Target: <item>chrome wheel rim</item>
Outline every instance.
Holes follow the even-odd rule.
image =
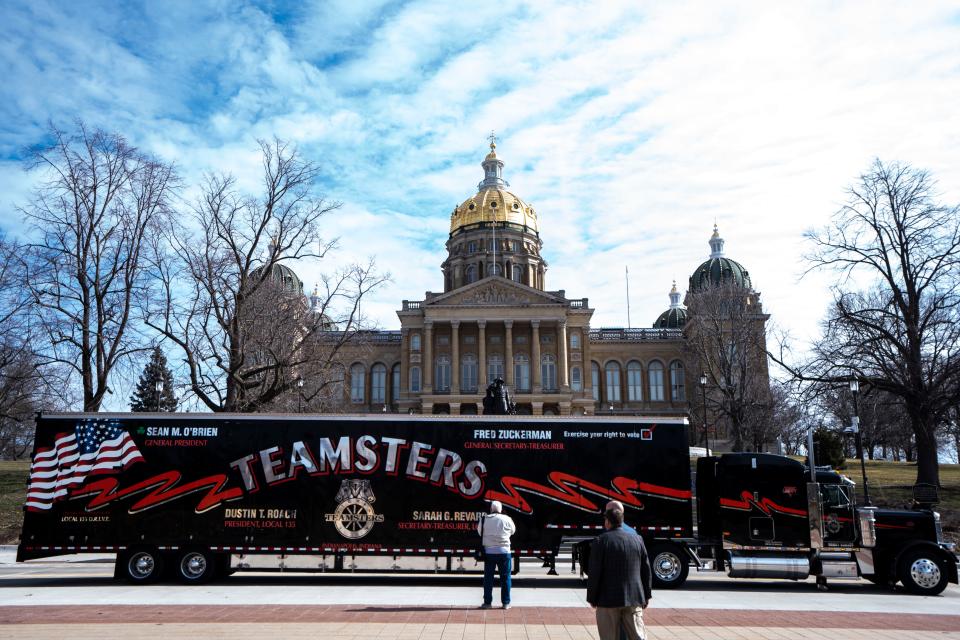
[[[928,558],[919,558],[913,562],[910,568],[910,575],[915,584],[924,589],[931,589],[936,587],[941,581],[941,572],[939,567],[935,562]]]
[[[659,579],[664,582],[670,582],[675,580],[679,577],[681,570],[679,559],[675,554],[668,552],[661,552],[654,558],[653,567],[654,572]]]
[[[154,558],[151,554],[144,552],[138,552],[131,557],[128,563],[129,574],[135,578],[140,579],[144,579],[149,577],[154,573],[156,566],[156,562]]]
[[[181,561],[181,571],[184,576],[189,579],[197,579],[204,575],[207,569],[207,559],[202,553],[189,553]]]

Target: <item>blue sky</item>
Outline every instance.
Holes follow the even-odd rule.
[[[68,127],[74,118],[123,133],[136,145],[177,164],[187,184],[198,184],[204,171],[230,171],[246,188],[255,189],[259,164],[255,140],[275,135],[294,142],[323,168],[322,191],[345,206],[324,228],[325,237],[341,236],[340,263],[373,257],[394,280],[364,307],[383,328],[396,328],[400,301],[442,289],[441,266],[452,207],[474,194],[490,130],[496,130],[511,190],[538,209],[551,289],[590,299],[596,327],[627,325],[624,268],[629,265],[632,326],[649,326],[666,306],[672,279],[681,287],[709,251],[707,240],[716,219],[729,255],[747,267],[773,321],[800,339],[814,336],[828,300],[826,275],[799,280],[804,230],[824,223],[844,199],[844,189],[875,158],[906,161],[934,172],[946,202],[960,203],[960,8],[949,2],[666,2],[473,3],[457,9],[450,2],[61,2],[4,0],[0,6],[0,59],[5,76],[0,91],[0,222],[18,232],[15,206],[27,197],[31,182],[21,163],[24,148],[42,142],[47,121]],[[303,263],[296,268],[309,287],[325,265]]]

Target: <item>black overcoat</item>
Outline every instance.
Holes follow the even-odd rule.
[[[645,606],[652,596],[652,575],[648,554],[641,536],[627,532],[618,527],[601,534],[591,545],[588,580],[587,600],[592,606],[607,607]]]

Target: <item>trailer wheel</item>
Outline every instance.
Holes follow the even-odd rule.
[[[909,550],[900,558],[898,565],[897,576],[908,592],[919,595],[936,595],[944,591],[948,582],[948,574],[943,565],[943,560],[931,549],[921,547],[913,550]]]
[[[180,554],[177,563],[177,575],[179,580],[186,584],[198,584],[207,582],[214,577],[216,563],[214,554],[207,549],[191,549]]]
[[[689,565],[684,550],[677,545],[669,543],[663,543],[652,546],[650,554],[653,582],[655,588],[670,589],[679,587],[686,581],[689,571]]]
[[[133,549],[119,558],[121,574],[130,582],[136,584],[145,584],[157,581],[161,576],[163,568],[163,562],[162,557],[158,550],[150,548]]]

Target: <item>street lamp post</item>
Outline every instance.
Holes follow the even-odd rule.
[[[707,377],[706,373],[702,373],[699,379],[702,395],[703,417],[703,428],[704,442],[707,454],[709,455],[710,451],[709,444],[709,437],[707,425],[706,393],[705,393],[707,381]]]
[[[160,412],[160,402],[163,390],[163,379],[158,379],[155,384],[156,397],[155,408],[155,412]]]
[[[852,394],[853,400],[853,410],[854,414],[851,420],[851,429],[855,435],[855,441],[857,450],[857,454],[860,460],[863,482],[864,506],[871,506],[864,456],[858,411],[858,399],[859,385],[858,380],[854,377],[849,382],[849,388]]]
[[[298,413],[302,413],[302,389],[304,385],[304,382],[302,378],[298,378],[297,382],[298,394],[297,392],[298,398]]]

